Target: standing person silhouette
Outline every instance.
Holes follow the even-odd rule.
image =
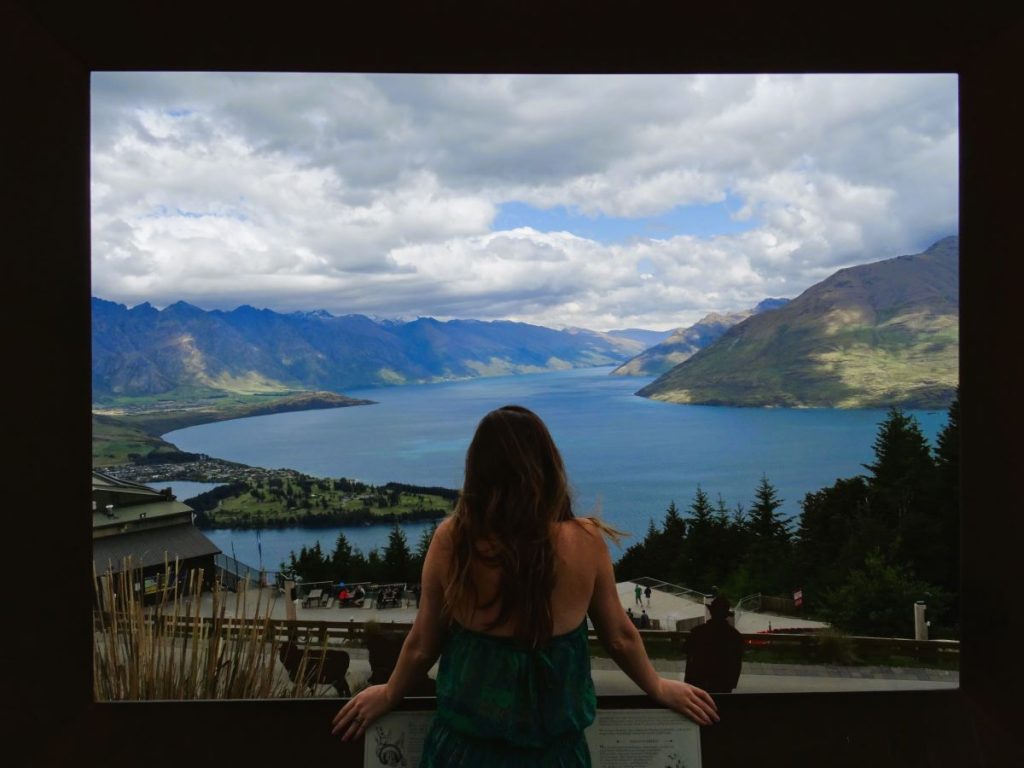
[[[727,620],[731,606],[724,596],[718,595],[709,605],[711,620],[691,630],[685,646],[687,658],[684,677],[685,681],[711,692],[731,692],[736,686],[740,675],[744,645],[742,636]]]
[[[519,406],[505,406],[487,414],[480,422],[467,453],[463,488],[453,515],[438,526],[423,565],[421,606],[389,681],[358,692],[334,716],[331,732],[347,740],[365,735],[369,725],[400,702],[415,679],[441,658],[437,676],[437,710],[424,741],[421,766],[590,766],[584,730],[595,719],[596,697],[590,671],[587,626],[588,615],[609,655],[648,696],[706,726],[718,720],[716,704],[708,693],[685,682],[659,677],[648,659],[640,634],[621,607],[605,535],[616,539],[620,534],[596,519],[574,517],[563,461],[544,423],[532,412]]]

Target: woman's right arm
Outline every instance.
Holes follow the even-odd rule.
[[[594,587],[588,612],[603,645],[613,660],[647,695],[660,704],[686,715],[699,724],[708,725],[719,720],[716,706],[711,696],[704,690],[680,681],[660,677],[652,666],[639,632],[629,619],[621,604],[617,590],[610,553],[604,538],[596,527],[587,525],[585,531],[589,534],[593,560],[597,565]]]
[[[422,571],[422,589],[419,608],[412,627],[403,644],[395,667],[386,683],[369,687],[356,694],[338,711],[332,722],[332,734],[342,736],[342,741],[364,736],[369,725],[395,707],[404,697],[414,682],[426,674],[439,657],[444,631],[443,611],[444,583],[451,559],[450,518],[446,518],[438,527],[428,549]]]

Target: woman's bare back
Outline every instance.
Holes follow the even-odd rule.
[[[553,622],[552,633],[557,636],[573,631],[582,623],[591,601],[596,576],[595,539],[599,539],[600,533],[588,519],[575,519],[552,524],[555,556],[555,584],[551,600]],[[455,620],[461,625],[472,630],[498,636],[511,636],[514,632],[514,620],[510,620],[499,626],[488,629],[489,624],[497,617],[501,606],[496,603],[486,608],[478,608],[474,611],[468,606],[457,607],[453,612]],[[472,564],[472,578],[478,590],[479,605],[485,605],[497,594],[500,572],[499,567],[486,565],[478,560]],[[485,543],[479,547],[482,554],[489,554]]]

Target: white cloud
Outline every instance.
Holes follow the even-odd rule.
[[[107,299],[162,305],[182,299],[213,309],[248,303],[282,310],[324,308],[337,312],[512,318],[553,325],[670,327],[695,320],[707,311],[747,308],[766,296],[794,296],[840,267],[918,250],[957,228],[958,146],[955,75],[735,76],[451,76],[164,73],[96,73],[93,77],[93,292]],[[500,203],[518,200],[539,207],[563,206],[590,216],[652,217],[682,205],[720,202],[728,197],[742,205],[737,218],[754,224],[747,232],[700,238],[679,234],[607,245],[567,233],[542,233],[528,227],[500,234],[490,231]]]

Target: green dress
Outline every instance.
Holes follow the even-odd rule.
[[[592,765],[583,730],[593,722],[596,709],[596,697],[591,675],[586,619],[575,631],[554,637],[546,647],[532,652],[514,638],[498,637],[454,626],[446,638],[437,675],[437,711],[425,739],[420,767],[465,766],[496,768],[516,766],[556,766],[566,768]]]

